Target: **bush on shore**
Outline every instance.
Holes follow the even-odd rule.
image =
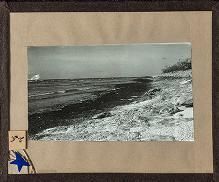
[[[192,59],[188,58],[184,60],[179,60],[176,64],[169,66],[167,66],[164,68],[162,70],[163,73],[167,73],[177,71],[184,71],[192,68],[191,61],[191,60]]]

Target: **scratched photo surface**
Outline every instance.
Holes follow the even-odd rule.
[[[28,131],[29,139],[34,140],[58,140],[65,141],[69,140],[78,141],[194,141],[193,105],[192,90],[192,61],[191,54],[192,46],[190,42],[183,43],[154,43],[107,45],[60,46],[52,46],[28,47]]]

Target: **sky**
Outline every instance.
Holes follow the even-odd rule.
[[[161,73],[161,69],[166,66],[175,64],[180,59],[191,58],[191,43],[169,43],[161,44],[155,43],[151,44],[147,43],[148,44],[132,44],[110,45],[100,45],[78,46],[50,46],[28,47],[28,78],[32,77],[35,74],[39,74],[41,79],[64,79],[87,78],[123,77],[131,77],[152,76]]]

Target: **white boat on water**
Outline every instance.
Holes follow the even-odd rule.
[[[38,74],[37,74],[33,76],[28,80],[32,81],[36,81],[40,79],[40,75]]]

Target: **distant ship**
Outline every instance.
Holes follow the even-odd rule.
[[[40,79],[40,75],[38,74],[37,74],[33,76],[28,80],[32,81],[36,81]]]

